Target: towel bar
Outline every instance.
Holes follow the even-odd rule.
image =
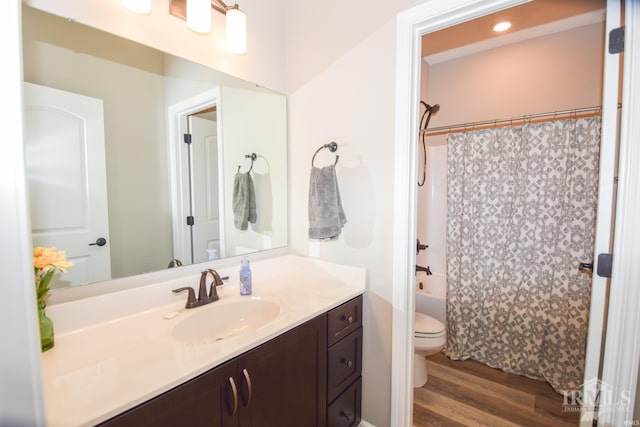
[[[252,171],[253,166],[254,162],[257,158],[257,157],[256,153],[252,153],[244,156],[246,158],[250,158],[251,160],[251,164],[249,170],[245,173],[248,173]],[[238,174],[240,171],[241,165],[239,165],[238,168]]]
[[[312,158],[312,167],[314,167],[314,162],[315,158],[319,151],[325,148],[329,149],[330,152],[336,152],[338,147],[337,143],[332,141],[332,142],[323,145],[317,149]],[[335,158],[334,167],[337,163],[340,155],[336,155],[336,160]]]

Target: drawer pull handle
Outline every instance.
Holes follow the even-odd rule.
[[[350,412],[345,410],[341,410],[340,416],[344,417],[350,422],[354,420],[354,416],[353,413]]]
[[[236,414],[238,407],[238,394],[236,385],[234,380],[233,377],[229,377],[228,381],[231,387],[231,388],[233,395],[233,406],[232,411],[230,415],[233,416]]]
[[[248,373],[247,369],[243,369],[242,374],[243,372],[244,379],[247,386],[248,394],[246,401],[244,404],[245,408],[250,403],[252,396],[252,385],[249,373]]]
[[[352,361],[344,358],[343,357],[341,361],[344,365],[345,363],[350,369],[353,365],[353,361]]]
[[[342,320],[348,322],[346,323],[352,324],[354,320],[353,316],[342,315]]]

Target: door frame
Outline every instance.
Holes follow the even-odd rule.
[[[189,202],[189,194],[184,192],[184,174],[190,172],[184,170],[184,157],[180,148],[184,144],[183,136],[187,131],[187,119],[189,115],[216,105],[220,106],[220,88],[216,87],[179,102],[168,107],[167,136],[171,198],[173,241],[173,257],[182,260],[190,258],[190,246],[187,242],[190,237],[184,226],[185,219],[188,214],[185,208]],[[220,119],[217,123],[218,144],[218,153],[220,160],[222,157],[222,136]],[[220,227],[220,256],[226,252],[225,243],[226,239],[224,227]],[[223,188],[223,179],[222,168],[219,168],[219,190],[221,195]],[[221,202],[219,207],[220,211],[220,223],[224,225],[224,203]]]
[[[418,120],[421,36],[426,33],[452,26],[468,20],[527,2],[519,0],[431,0],[398,14],[396,21],[396,72],[395,169],[394,222],[393,290],[392,294],[393,316],[392,336],[391,425],[411,425],[413,394],[412,384],[413,356],[413,330],[415,298],[413,287],[406,285],[414,280],[415,244],[417,217],[417,191],[416,187],[417,167]],[[609,305],[607,348],[611,350],[604,355],[602,380],[614,389],[628,392],[629,405],[623,410],[599,415],[599,424],[614,416],[617,421],[611,425],[619,425],[633,417],[640,353],[640,314],[634,306],[640,299],[640,290],[632,285],[640,282],[640,271],[635,254],[640,253],[640,223],[636,219],[640,210],[640,195],[632,184],[640,182],[640,168],[630,166],[640,164],[640,144],[632,145],[631,141],[640,139],[640,124],[629,119],[640,116],[640,89],[636,89],[634,104],[632,88],[640,88],[640,73],[632,71],[639,69],[640,63],[633,49],[633,43],[640,47],[640,30],[633,31],[633,23],[640,24],[640,5],[627,0],[625,43],[627,47],[625,54],[622,120],[621,124],[619,184],[616,209],[615,258],[611,283],[616,284],[612,288]]]

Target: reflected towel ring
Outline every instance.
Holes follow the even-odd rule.
[[[312,158],[312,167],[314,167],[314,162],[315,158],[319,151],[325,148],[329,149],[330,152],[336,152],[338,147],[337,143],[332,141],[332,142],[323,145],[317,149]],[[340,155],[336,155],[336,160],[335,158],[334,167],[337,163]]]
[[[252,170],[254,162],[257,158],[257,157],[256,153],[252,153],[244,156],[246,158],[250,158],[251,160],[251,164],[249,170],[245,173],[250,173]],[[238,165],[238,173],[240,173],[240,171],[241,165]]]

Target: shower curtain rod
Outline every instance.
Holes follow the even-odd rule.
[[[434,133],[447,133],[463,131],[477,127],[495,126],[499,124],[511,123],[519,121],[524,122],[539,118],[554,117],[570,114],[578,114],[595,111],[601,111],[602,107],[600,106],[594,106],[592,107],[588,107],[543,113],[508,118],[471,122],[452,125],[435,127],[430,129],[421,129],[420,134],[425,133],[429,134]],[[621,108],[621,103],[619,103],[617,108]]]

